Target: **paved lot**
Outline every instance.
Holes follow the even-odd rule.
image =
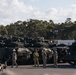
[[[43,68],[41,64],[39,68],[37,67],[32,66],[34,65],[28,65],[20,66],[17,68],[13,67],[15,68],[11,68],[10,65],[6,70],[5,69],[3,73],[0,72],[0,75],[76,75],[76,68],[66,63],[67,64],[58,64],[58,68],[56,68],[52,65],[54,64],[48,65],[47,64],[47,68]]]

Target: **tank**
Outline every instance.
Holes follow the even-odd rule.
[[[27,64],[32,53],[28,48],[23,48],[25,47],[21,48],[19,47],[17,50],[18,61],[17,59],[18,64]]]
[[[27,47],[33,47],[31,48],[38,47],[39,48],[43,46],[49,46],[49,40],[44,40],[44,38],[43,37],[39,37],[37,38],[33,38],[35,39],[31,38],[25,39],[24,46]]]
[[[27,64],[29,59],[32,52],[27,48],[23,47],[18,47],[20,48],[15,48],[16,50],[17,56],[17,63],[20,65]],[[14,48],[10,47],[11,48],[7,48],[9,52],[8,53],[9,56],[8,57],[6,60],[8,65],[11,65],[12,63],[12,56],[13,50]]]
[[[1,41],[0,42],[0,62],[3,63],[6,61],[7,61],[7,64],[10,65],[11,65],[12,61],[11,59],[12,55],[11,57],[14,47],[16,50],[16,54],[17,52],[18,58],[17,63],[20,64],[26,64],[26,60],[28,64],[28,60],[30,57],[31,52],[28,48],[24,47],[24,43],[19,41],[10,41],[9,39],[7,40],[3,41],[5,40]]]

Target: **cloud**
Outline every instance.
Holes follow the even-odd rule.
[[[45,16],[45,12],[39,11],[35,11],[33,14],[34,18],[42,19],[46,18],[43,16]]]
[[[40,1],[38,0],[30,0],[33,1]]]
[[[7,0],[2,0],[0,3],[0,17],[1,15],[0,20],[1,22],[0,23],[2,23],[3,24],[15,21],[19,19],[22,19],[22,16],[24,20],[24,16],[27,16],[27,14],[32,12],[33,11],[33,7],[30,5],[23,4],[25,3],[18,0],[11,0],[13,1]],[[11,19],[11,20],[10,21],[10,19]],[[4,23],[4,21],[5,21],[5,22]],[[8,21],[9,21],[10,22],[8,22]]]
[[[71,18],[73,22],[74,21],[76,20],[76,5],[74,4],[71,6],[72,7],[67,9],[66,7],[66,9],[62,8],[51,8],[43,12],[44,11],[38,11],[34,12],[34,17],[39,19],[50,20],[50,19],[57,23],[59,22],[62,23],[60,22],[65,22],[66,18]]]
[[[21,21],[29,19],[34,19],[49,20],[53,20],[53,21],[58,23],[59,22],[65,22],[66,18],[72,18],[72,21],[75,21],[76,19],[76,4],[71,5],[71,7],[69,8],[64,8],[66,9],[62,8],[57,8],[51,7],[47,9],[43,10],[41,8],[37,7],[34,6],[34,8],[32,4],[28,3],[28,4],[23,0],[3,0],[1,1],[0,2],[0,24],[6,25],[11,23],[14,22],[18,21],[19,20],[23,20]],[[40,1],[38,0],[29,0],[30,2],[35,1]]]

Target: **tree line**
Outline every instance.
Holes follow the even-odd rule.
[[[41,20],[34,19],[30,19],[26,21],[20,21],[20,20],[14,23],[12,23],[8,25],[4,26],[5,25],[0,25],[0,35],[4,36],[8,36],[12,37],[10,36],[23,37],[30,37],[34,38],[39,37],[44,37],[46,39],[60,39],[64,40],[62,39],[67,40],[67,39],[70,40],[76,39],[76,21],[72,22],[71,19],[72,18],[67,18],[65,22],[63,23],[54,23],[53,20],[46,21],[45,19],[45,21]]]

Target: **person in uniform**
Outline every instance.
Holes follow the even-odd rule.
[[[15,64],[17,68],[18,66],[17,61],[17,57],[16,50],[14,48],[12,55],[12,69]]]
[[[55,47],[53,51],[54,53],[53,52],[54,60],[54,66],[57,67],[58,67],[57,62],[58,64],[58,53],[56,48]]]
[[[1,70],[3,74],[3,66],[0,62],[0,72]]]
[[[43,68],[46,68],[47,56],[47,54],[45,50],[43,48],[42,51],[42,56],[43,64]]]
[[[33,54],[34,62],[35,67],[38,66],[39,68],[39,54],[37,50],[35,50]]]

